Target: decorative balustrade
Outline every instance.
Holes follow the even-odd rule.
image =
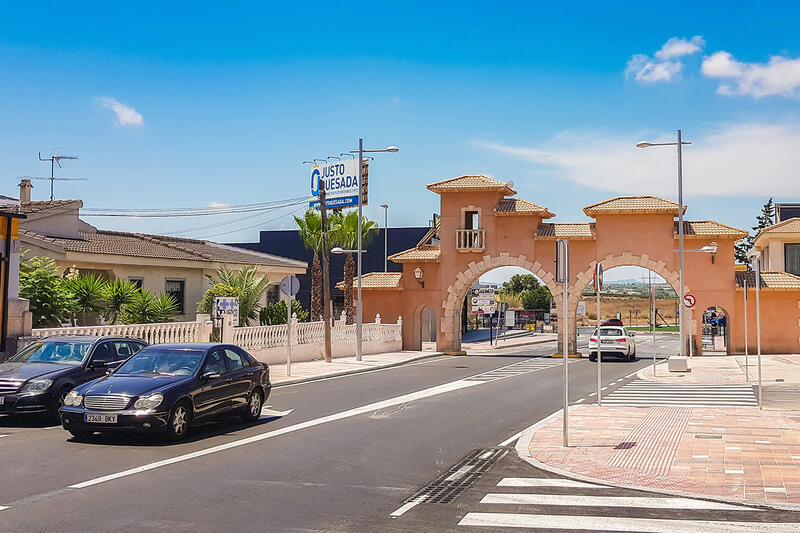
[[[283,325],[240,327],[234,329],[233,338],[233,343],[246,349],[261,349],[284,346],[286,345],[287,326]],[[401,324],[366,323],[362,328],[362,341],[378,341],[384,343],[398,342],[402,340]],[[305,322],[295,324],[292,330],[292,345],[324,343],[324,322]],[[338,325],[331,328],[331,338],[333,343],[356,344],[356,325]]]
[[[136,337],[144,340],[150,344],[157,344],[181,342],[208,342],[208,333],[210,333],[210,323],[196,321],[192,322],[180,322],[141,324],[133,324],[94,326],[87,326],[32,329],[31,337],[40,338],[50,336],[106,335]]]
[[[485,230],[481,229],[458,229],[456,232],[456,249],[462,251],[479,251],[485,249]]]

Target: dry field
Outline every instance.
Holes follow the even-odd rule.
[[[627,325],[634,326],[638,325],[643,326],[648,324],[649,316],[649,299],[637,297],[606,297],[600,296],[601,307],[600,311],[601,319],[614,318],[617,312],[621,313],[623,322]],[[656,299],[656,307],[660,315],[671,325],[675,324],[677,299]],[[578,325],[594,325],[596,321],[596,299],[592,296],[582,298],[586,303],[586,316],[578,317]],[[632,317],[629,324],[629,310]],[[638,310],[638,320],[636,314]]]

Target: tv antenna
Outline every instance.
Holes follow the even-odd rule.
[[[47,158],[43,158],[40,151],[38,156],[40,161],[47,161],[51,162],[51,174],[49,178],[32,177],[32,179],[41,180],[50,180],[50,201],[54,201],[54,181],[87,181],[87,178],[70,178],[64,177],[58,178],[54,177],[54,168],[57,164],[59,168],[63,168],[61,162],[64,160],[78,160],[77,156],[60,155],[56,152],[60,150],[55,150],[56,153]]]

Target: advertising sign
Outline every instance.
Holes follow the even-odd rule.
[[[309,203],[310,207],[319,209],[319,188],[321,180],[326,192],[326,207],[333,209],[358,206],[358,159],[352,159],[348,160],[336,161],[321,165],[314,165],[311,170],[310,179],[310,194],[312,199]],[[362,204],[367,205],[368,166],[365,161],[364,168],[362,195]]]
[[[237,297],[217,297],[215,300],[215,318],[221,318],[226,314],[233,315],[233,321],[236,326],[239,322],[239,305]]]

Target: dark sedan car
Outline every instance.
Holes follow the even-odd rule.
[[[147,345],[143,340],[129,338],[105,336],[54,336],[35,341],[6,362],[0,364],[0,414],[45,414],[58,421],[58,411],[67,393],[76,386],[97,378]]]
[[[184,438],[191,424],[222,415],[240,414],[248,421],[258,420],[264,403],[271,390],[268,367],[237,346],[224,344],[204,344],[187,343],[152,345],[140,351],[110,374],[76,388],[67,395],[61,413],[62,426],[78,439],[87,439],[95,432],[130,430],[145,433],[164,433],[173,440]]]

